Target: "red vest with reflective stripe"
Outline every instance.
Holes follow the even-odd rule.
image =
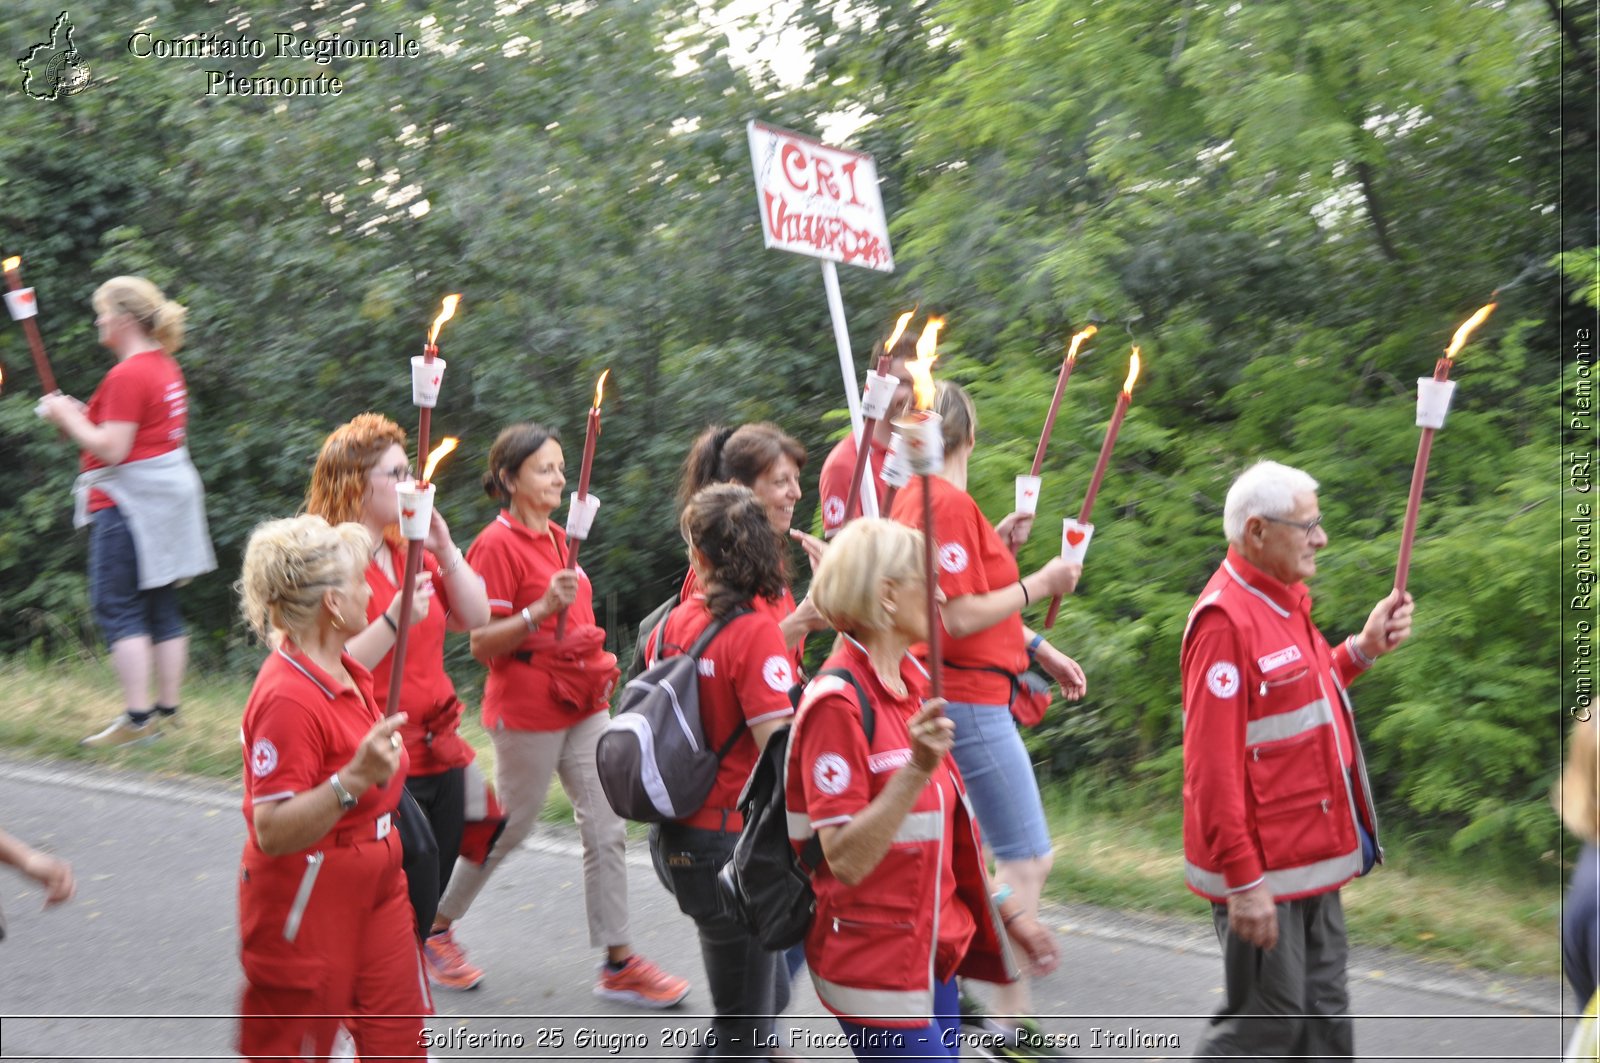
[[[1200,781],[1190,768],[1199,758],[1242,757],[1245,823],[1255,843],[1267,885],[1278,902],[1332,891],[1362,872],[1363,860],[1357,816],[1377,841],[1377,819],[1358,741],[1348,757],[1343,749],[1335,714],[1343,714],[1346,733],[1355,741],[1354,717],[1329,645],[1302,610],[1291,610],[1249,580],[1254,573],[1231,551],[1191,611],[1183,640],[1182,663],[1186,689],[1193,670],[1211,667],[1191,654],[1191,634],[1198,619],[1210,609],[1222,612],[1238,638],[1244,660],[1234,662],[1244,720],[1243,748],[1196,748],[1185,706],[1184,755],[1186,766],[1184,790],[1185,879],[1191,891],[1216,902],[1226,901],[1229,889],[1220,861],[1208,848],[1195,797]]]
[[[811,874],[817,910],[804,947],[819,1000],[835,1015],[865,1025],[898,1028],[918,1028],[933,1018],[934,980],[958,974],[1000,984],[1015,981],[1018,971],[996,907],[992,902],[974,816],[952,759],[947,758],[907,815],[883,861],[856,887],[848,887],[834,877],[826,862]],[[957,898],[973,915],[976,930],[964,956],[953,971],[935,971],[940,860],[953,860]],[[911,742],[906,720],[896,711],[876,711],[871,753],[905,751]],[[844,679],[823,674],[808,685],[793,727],[804,728],[809,707],[823,694],[845,691],[853,704],[857,699]],[[813,834],[808,815],[791,807],[789,814],[790,840],[798,848]],[[944,834],[944,802],[951,798],[946,773],[958,800],[952,838]],[[868,772],[874,799],[894,774]],[[792,735],[788,749],[791,757],[797,744]]]

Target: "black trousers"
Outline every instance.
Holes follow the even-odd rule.
[[[1226,905],[1213,904],[1213,920],[1224,954],[1226,1000],[1205,1031],[1194,1058],[1222,1057],[1306,1061],[1346,1061],[1354,1059],[1353,1032],[1346,972],[1348,947],[1339,891],[1276,904],[1280,937],[1270,952],[1241,941],[1230,931]]]
[[[775,1019],[789,1004],[789,972],[782,953],[768,951],[733,916],[715,877],[732,853],[738,833],[705,830],[663,823],[651,829],[650,850],[659,879],[677,899],[681,910],[695,921],[715,1016],[700,1056],[740,1060],[767,1060],[776,1044]]]
[[[446,888],[460,851],[465,819],[465,765],[436,774],[408,776],[403,784],[422,808],[430,823],[438,846],[438,889],[441,896]],[[429,928],[420,928],[425,935]]]

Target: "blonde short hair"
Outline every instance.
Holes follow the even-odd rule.
[[[1575,836],[1590,844],[1600,843],[1600,740],[1593,720],[1577,723],[1572,733],[1566,765],[1553,797],[1564,824]]]
[[[254,529],[245,548],[241,577],[234,587],[239,592],[242,615],[260,638],[274,646],[286,636],[299,640],[315,630],[325,591],[341,589],[361,574],[371,555],[371,536],[362,525],[352,522],[331,525],[319,516],[303,515],[263,522]],[[362,624],[365,616],[353,620]]]
[[[879,518],[860,518],[849,523],[830,543],[817,568],[809,593],[813,604],[832,628],[845,634],[892,629],[894,619],[882,606],[884,586],[921,577],[922,533],[895,522]]]
[[[156,341],[167,354],[175,354],[184,343],[186,308],[168,299],[156,285],[143,277],[131,276],[116,276],[100,285],[92,297],[92,304],[97,312],[125,313],[132,317],[148,335]]]

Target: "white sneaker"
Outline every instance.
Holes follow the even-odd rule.
[[[79,745],[88,748],[109,748],[152,741],[160,737],[162,733],[158,724],[152,718],[141,725],[134,723],[128,713],[120,715],[103,730],[80,741]]]

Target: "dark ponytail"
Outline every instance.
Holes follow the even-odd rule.
[[[720,619],[739,606],[750,603],[757,596],[773,600],[780,599],[786,589],[782,541],[774,533],[763,506],[748,487],[723,482],[703,488],[692,497],[685,507],[679,526],[685,540],[702,554],[708,567],[703,584],[707,607],[712,616]]]
[[[696,440],[685,462],[679,488],[679,504],[682,508],[699,491],[711,483],[733,482],[752,488],[760,476],[781,457],[789,457],[798,468],[803,468],[806,460],[806,448],[771,422],[759,422],[732,428],[714,426],[705,430]]]

